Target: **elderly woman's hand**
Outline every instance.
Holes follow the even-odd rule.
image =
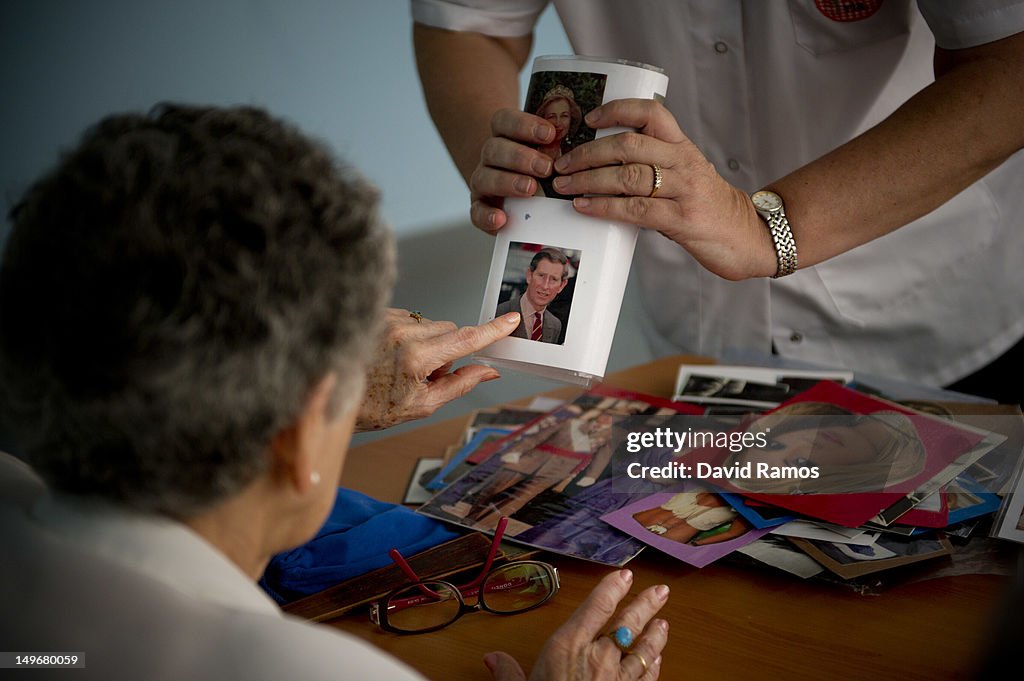
[[[777,260],[770,236],[747,194],[725,180],[682,131],[672,114],[661,104],[653,100],[627,99],[613,101],[592,110],[585,118],[588,126],[599,130],[621,126],[638,131],[615,134],[583,144],[555,160],[554,190],[566,195],[603,195],[574,198],[574,206],[579,213],[655,229],[684,248],[707,269],[726,279],[737,280],[757,276],[771,276],[777,271]],[[654,164],[661,168],[662,181],[655,197],[651,198],[655,180]]]
[[[616,615],[616,610],[632,584],[632,573],[628,570],[620,570],[605,577],[567,621],[548,640],[529,678],[533,681],[553,681],[566,679],[652,681],[658,678],[661,667],[661,653],[667,642],[669,624],[663,619],[652,619],[668,600],[668,586],[660,585],[646,589]],[[527,677],[517,662],[506,653],[496,652],[485,656],[484,661],[495,681],[523,681]],[[601,634],[626,626],[636,638],[628,653],[623,653],[609,637]]]
[[[499,378],[499,373],[491,367],[470,364],[451,371],[455,361],[487,346],[515,330],[520,322],[519,313],[509,313],[482,325],[459,328],[453,323],[433,321],[406,310],[391,308],[386,311],[385,324],[376,358],[368,369],[366,391],[355,426],[361,431],[382,429],[410,420],[426,417],[448,402],[467,393],[481,382]]]
[[[480,161],[470,178],[471,204],[470,215],[474,226],[492,235],[506,224],[507,216],[502,209],[504,197],[527,197],[535,195],[539,186],[536,178],[548,177],[552,171],[552,159],[532,146],[551,142],[555,135],[555,127],[539,116],[511,109],[501,109],[492,116],[491,125],[492,137],[486,141],[481,151]]]

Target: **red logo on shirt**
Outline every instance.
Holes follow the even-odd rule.
[[[833,21],[844,22],[858,21],[871,17],[880,7],[883,0],[815,0],[816,7],[822,14]]]

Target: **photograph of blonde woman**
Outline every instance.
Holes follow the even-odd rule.
[[[583,124],[583,117],[592,109],[600,105],[602,101],[606,76],[602,74],[561,72],[538,72],[533,75],[526,101],[525,111],[543,119],[553,127],[553,133],[536,145],[536,149],[546,155],[553,162],[580,144],[594,139],[596,131]],[[555,182],[556,176],[549,172],[538,181],[538,195],[554,198],[572,199],[572,195],[559,193]]]
[[[582,120],[582,112],[576,101],[572,90],[563,85],[556,85],[547,92],[535,114],[542,117],[554,126],[555,134],[549,143],[539,145],[538,149],[554,160],[571,149],[570,133],[575,134]]]
[[[754,421],[747,430],[768,433],[767,446],[754,446],[729,455],[723,465],[766,464],[770,467],[792,467],[817,471],[815,476],[788,478],[755,475],[730,481],[737,487],[746,491],[785,494],[809,493],[832,494],[882,491],[913,478],[925,469],[926,450],[911,420],[905,415],[895,411],[875,412],[867,415],[855,413],[837,405],[817,402],[799,402],[781,408]]]

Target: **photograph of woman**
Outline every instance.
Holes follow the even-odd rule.
[[[602,103],[606,75],[602,74],[558,72],[539,72],[532,77],[525,110],[543,118],[554,126],[555,133],[552,139],[535,147],[554,161],[579,144],[594,139],[596,131],[583,124],[583,115]],[[551,198],[572,199],[572,195],[562,194],[555,190],[552,183],[556,175],[552,174],[539,180],[539,194]]]
[[[817,477],[797,478],[775,478],[755,475],[747,479],[733,479],[731,484],[745,491],[782,494],[839,494],[888,490],[922,473],[926,462],[926,449],[909,417],[896,411],[880,411],[869,414],[856,414],[838,405],[816,402],[799,402],[781,408],[754,421],[748,430],[770,433],[766,447],[752,447],[728,456],[725,466],[764,463],[772,467],[817,467]]]
[[[573,91],[564,85],[559,84],[547,91],[536,111],[537,115],[550,122],[555,128],[554,138],[547,144],[541,145],[537,148],[555,160],[570,149],[572,145],[571,135],[575,134],[582,120],[582,112],[576,101]]]
[[[582,120],[582,112],[574,97],[573,91],[563,85],[556,85],[546,93],[535,113],[555,125],[555,134],[550,143],[538,146],[538,150],[546,154],[554,161],[572,148],[572,137],[577,131]],[[545,178],[539,178],[538,182],[542,195],[553,198],[572,198],[567,195],[563,195],[554,190],[552,183],[556,175],[553,174]]]

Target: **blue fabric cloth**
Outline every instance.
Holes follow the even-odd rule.
[[[440,521],[419,514],[403,506],[380,501],[356,491],[339,487],[333,508],[324,525],[313,539],[303,545],[272,558],[259,584],[279,605],[321,591],[340,582],[392,563],[387,551],[396,547],[406,557],[460,536]]]

